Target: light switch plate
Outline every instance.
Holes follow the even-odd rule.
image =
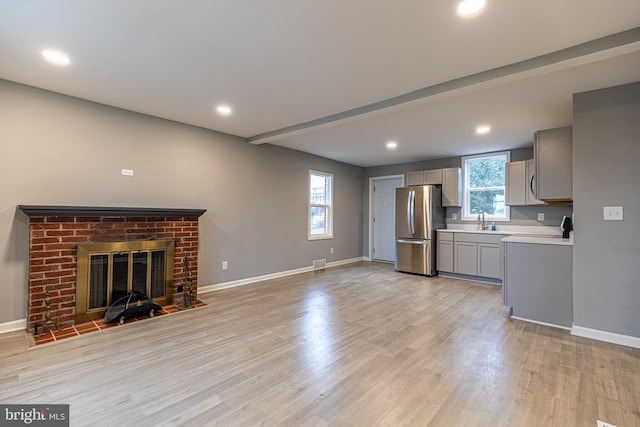
[[[451,215],[451,219],[453,220],[457,220],[457,215],[456,213],[452,213]]]
[[[617,206],[615,207],[603,207],[604,215],[604,220],[623,220],[623,207],[621,206]]]
[[[131,169],[122,169],[122,175],[125,176],[132,176],[134,175],[134,171]]]

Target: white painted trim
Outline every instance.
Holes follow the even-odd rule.
[[[461,221],[466,222],[472,221],[477,224],[479,218],[475,215],[467,214],[467,210],[470,205],[470,196],[468,192],[468,174],[469,168],[466,167],[466,161],[483,158],[499,157],[506,156],[505,167],[511,160],[511,150],[506,151],[492,152],[486,153],[463,156],[461,157],[462,181],[462,191],[463,195],[462,200],[462,206],[460,207]],[[486,221],[495,222],[504,222],[509,223],[511,219],[510,216],[510,206],[506,204],[506,199],[505,202],[505,217],[499,217],[497,218],[486,215]],[[505,198],[506,196],[506,174],[505,176]]]
[[[515,316],[512,315],[511,318],[514,319],[524,321],[541,325],[546,326],[562,329],[570,331],[572,329],[571,328],[559,325],[547,323],[529,319],[519,317]]]
[[[571,334],[577,336],[612,343],[640,349],[640,337],[629,336],[606,331],[582,327],[574,324],[571,330]]]
[[[26,330],[27,328],[27,319],[21,319],[17,320],[3,323],[0,323],[0,334],[5,333],[21,330]]]
[[[398,175],[393,175],[373,177],[369,177],[369,199],[368,232],[369,237],[368,240],[369,245],[367,253],[368,253],[367,260],[373,260],[373,207],[374,189],[375,181],[379,180],[392,179],[401,179],[401,186],[405,186],[405,174],[396,174]]]
[[[309,169],[309,178],[307,190],[308,190],[308,225],[307,229],[308,233],[308,240],[310,241],[314,240],[333,239],[333,213],[334,175],[330,173]],[[312,175],[323,176],[329,179],[330,188],[329,191],[329,202],[324,204],[315,204],[315,206],[327,207],[328,209],[327,217],[328,227],[328,233],[321,235],[311,235],[311,210],[314,205],[311,201],[310,186]]]
[[[301,268],[285,271],[259,276],[246,278],[233,281],[226,282],[200,287],[197,290],[198,294],[212,292],[217,290],[230,288],[254,283],[304,273],[314,271],[313,265]],[[357,257],[354,258],[331,262],[327,263],[325,268],[329,268],[338,266],[362,261],[366,261],[365,257]]]

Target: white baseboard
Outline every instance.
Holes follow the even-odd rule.
[[[622,345],[635,348],[640,348],[640,338],[601,330],[594,329],[578,326],[574,324],[571,330],[572,335]]]
[[[27,328],[27,319],[21,319],[17,320],[3,323],[0,323],[0,334],[10,332],[21,330],[26,330]]]
[[[524,321],[541,325],[567,330],[571,330],[571,328],[564,326],[548,323],[529,319],[511,315],[510,317],[513,319]]]
[[[197,294],[212,292],[217,290],[230,288],[249,284],[272,279],[280,278],[303,273],[314,271],[313,266],[306,267],[285,271],[259,276],[241,279],[233,281],[198,287]],[[334,267],[362,261],[364,261],[366,257],[358,257],[349,259],[331,262],[327,263],[325,268]]]

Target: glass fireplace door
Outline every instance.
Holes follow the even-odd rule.
[[[96,319],[102,317],[107,308],[118,299],[132,292],[139,292],[155,300],[158,304],[163,305],[170,301],[173,293],[173,261],[174,243],[170,241],[146,241],[142,242],[124,242],[78,245],[78,265],[76,293],[76,322]]]

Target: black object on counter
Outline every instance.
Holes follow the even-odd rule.
[[[564,216],[561,223],[561,227],[563,231],[562,236],[562,238],[564,238],[568,239],[570,236],[570,232],[572,228],[572,224],[571,217],[567,216]]]

